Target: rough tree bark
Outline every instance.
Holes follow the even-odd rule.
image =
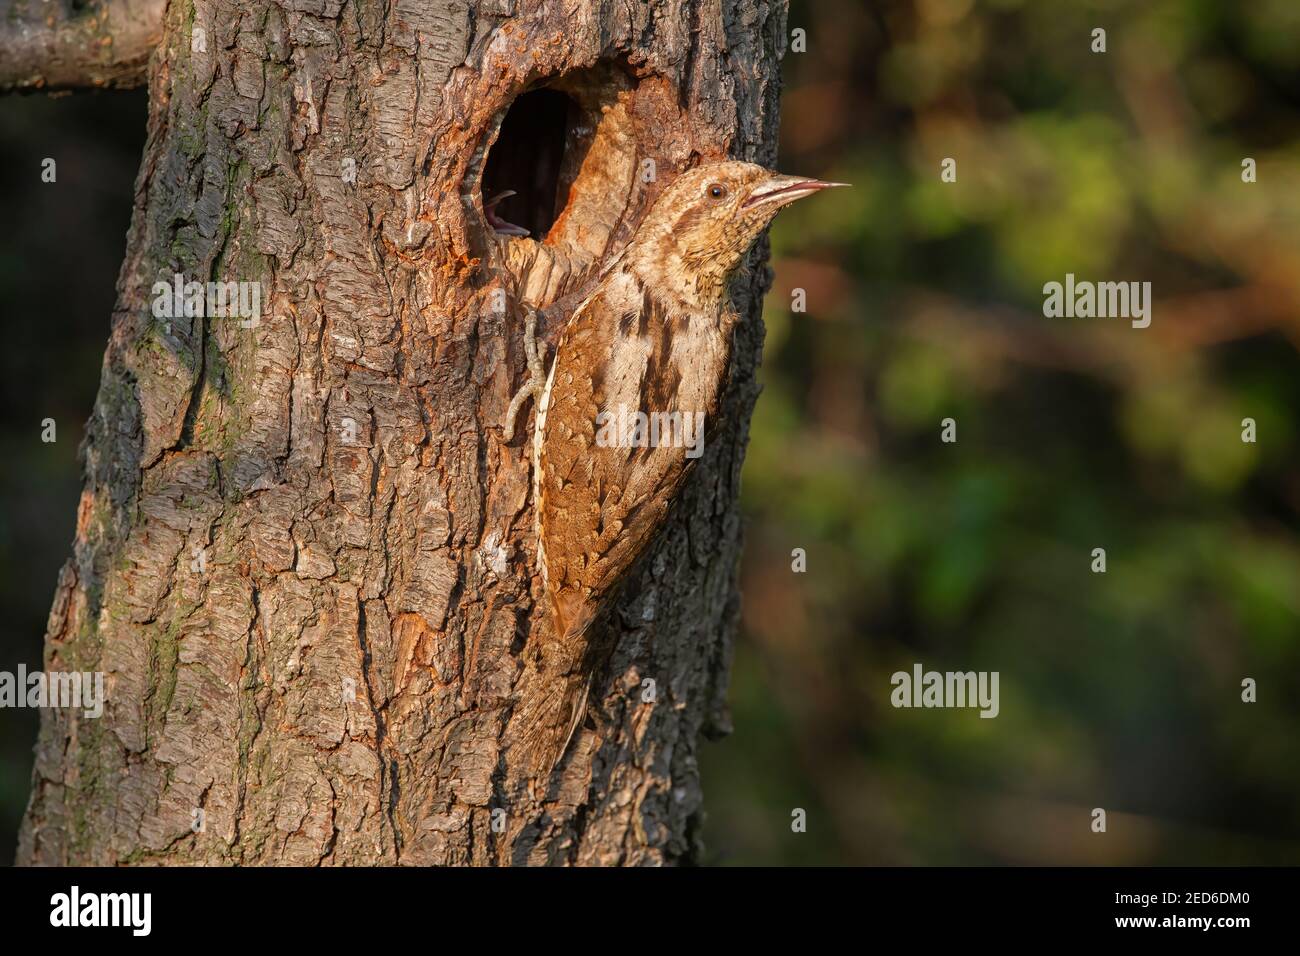
[[[45,711],[19,863],[385,864],[672,863],[697,858],[702,797],[696,763],[697,738],[727,730],[725,702],[741,531],[736,496],[761,334],[756,303],[766,276],[760,249],[735,292],[743,315],[724,431],[707,450],[675,518],[615,614],[619,648],[594,690],[601,720],[584,728],[551,785],[508,793],[512,702],[529,682],[528,633],[541,625],[525,438],[502,444],[501,415],[525,375],[520,300],[542,306],[574,292],[621,246],[661,184],[700,158],[773,159],[785,6],[776,0],[685,0],[649,4],[438,0],[172,0],[150,73],[149,129],[99,393],[84,443],[85,480],[72,556],[61,573],[47,631],[46,669],[104,672],[108,705],[98,721],[66,709]],[[496,237],[483,218],[480,178],[506,112],[519,95],[543,85],[569,96],[556,221],[544,241]],[[180,273],[189,281],[260,281],[265,294],[258,324],[220,317],[156,318],[152,285]],[[518,159],[533,147],[520,139],[500,145]]]

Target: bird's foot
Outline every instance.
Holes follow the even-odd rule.
[[[543,366],[544,348],[539,352],[536,340],[536,312],[530,308],[526,322],[524,344],[530,378],[513,397],[506,415],[503,438],[506,444],[513,440],[516,420],[524,402],[530,397],[540,399],[545,385],[546,374]]]

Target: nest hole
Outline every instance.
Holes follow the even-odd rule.
[[[482,179],[482,202],[490,224],[498,233],[512,235],[511,227],[522,228],[533,239],[542,242],[563,210],[568,190],[562,190],[562,168],[567,147],[575,141],[581,118],[581,108],[571,97],[555,89],[543,88],[522,94],[511,105],[502,122],[498,136],[487,156]],[[495,198],[509,193],[506,197],[493,204]]]
[[[671,132],[682,125],[671,86],[635,78],[616,64],[604,64],[555,77],[521,92],[505,106],[499,121],[490,128],[476,177],[484,224],[497,240],[485,249],[496,267],[512,276],[511,284],[523,299],[540,307],[576,290],[626,243],[648,198],[656,188],[655,170],[673,168],[665,154],[682,153],[682,141]]]

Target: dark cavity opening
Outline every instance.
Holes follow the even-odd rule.
[[[566,197],[560,194],[561,170],[569,132],[575,129],[580,113],[577,104],[565,94],[551,89],[539,89],[522,94],[512,103],[502,123],[497,139],[487,156],[482,179],[482,202],[489,224],[500,233],[516,234],[509,226],[525,228],[532,239],[542,240],[563,209]],[[494,203],[496,198],[509,191],[515,193]]]

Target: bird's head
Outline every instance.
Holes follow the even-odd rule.
[[[639,227],[629,248],[626,261],[641,277],[666,294],[677,296],[685,305],[703,307],[718,303],[724,294],[727,277],[737,268],[747,250],[781,209],[799,199],[829,187],[847,185],[775,173],[752,163],[729,161],[699,166],[680,175],[659,197]]]

